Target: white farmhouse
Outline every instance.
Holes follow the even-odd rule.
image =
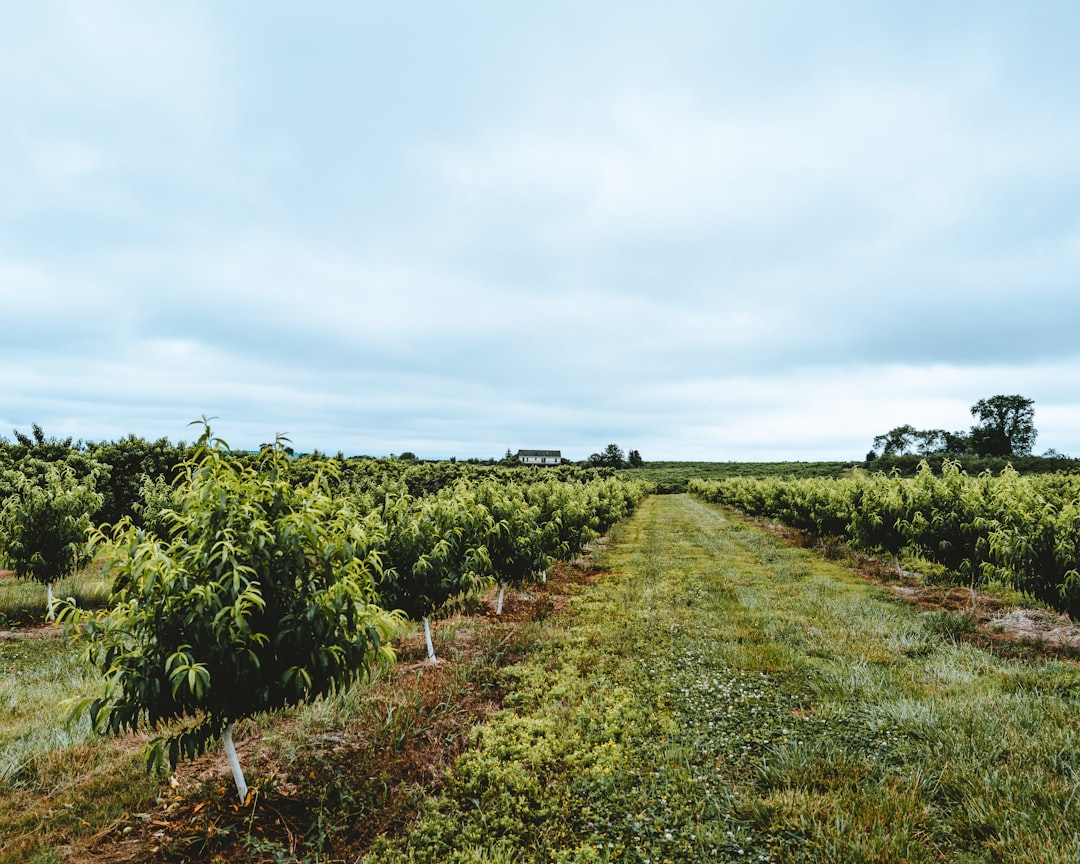
[[[520,450],[516,453],[518,461],[525,465],[548,466],[556,466],[561,464],[561,451],[557,450]]]

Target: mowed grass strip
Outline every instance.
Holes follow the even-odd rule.
[[[445,793],[428,801],[417,827],[405,837],[376,844],[368,862],[544,861],[1067,862],[1080,861],[1080,671],[1073,663],[1003,661],[972,647],[955,644],[940,620],[919,615],[849,572],[686,496],[661,496],[647,500],[636,515],[613,532],[602,561],[609,572],[595,587],[575,598],[568,615],[537,633],[544,645],[511,671],[515,694],[507,708],[474,733],[474,747],[460,759]]]

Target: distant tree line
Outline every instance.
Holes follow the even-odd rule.
[[[618,469],[627,468],[641,468],[644,463],[639,451],[635,449],[630,450],[628,455],[614,442],[605,447],[603,451],[591,454],[587,461],[591,467],[602,468],[606,467]]]
[[[930,456],[941,454],[959,457],[972,456],[981,458],[1030,456],[1037,434],[1034,424],[1034,400],[1018,395],[999,395],[977,401],[970,409],[977,421],[968,432],[939,429],[919,430],[907,423],[874,438],[873,446],[865,458],[869,461],[885,457],[899,457],[907,455]]]
[[[83,484],[101,496],[100,504],[90,515],[93,525],[116,524],[126,516],[139,524],[155,519],[157,512],[169,505],[169,492],[180,472],[180,465],[190,459],[196,445],[166,439],[148,440],[132,434],[114,441],[91,442],[47,435],[40,425],[34,423],[29,433],[15,430],[11,439],[0,435],[0,506],[19,489],[25,475],[43,483],[49,466],[56,466],[68,479],[67,486]],[[458,479],[479,473],[528,471],[508,449],[504,459],[424,460],[408,450],[386,460],[363,456],[328,455],[317,451],[298,454],[284,438],[277,444],[290,461],[290,473],[297,484],[308,484],[328,461],[335,463],[336,474],[330,485],[368,491],[377,496],[391,490],[422,497],[454,484]],[[637,449],[627,455],[614,443],[600,453],[575,464],[565,459],[563,465],[548,469],[556,479],[586,481],[596,469],[640,467],[643,463]],[[251,465],[257,462],[259,453],[230,450],[230,454]]]

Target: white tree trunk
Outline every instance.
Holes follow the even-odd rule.
[[[55,620],[54,600],[53,589],[53,583],[49,582],[47,585],[47,620],[51,621]]]
[[[423,621],[426,640],[428,659],[429,662],[436,663],[437,659],[433,645],[429,620],[427,616],[423,616]]]
[[[242,769],[239,762],[232,738],[233,723],[229,721],[223,733],[222,738],[224,747],[237,789],[238,795],[242,805],[247,801],[248,790]]]
[[[500,584],[500,589],[498,597],[497,604],[496,614],[501,616],[505,591],[505,584]]]

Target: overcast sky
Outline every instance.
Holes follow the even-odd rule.
[[[1007,393],[1035,399],[1036,451],[1080,455],[1080,4],[1065,2],[647,2],[342,2],[37,0],[4,3],[0,50],[0,436],[40,423],[50,437],[194,439],[189,422],[207,414],[232,447],[254,447],[284,432],[298,449],[381,456],[410,450],[421,457],[500,457],[508,449],[557,449],[578,460],[613,442],[650,460],[862,459],[875,436],[901,424],[966,431],[977,399]]]

